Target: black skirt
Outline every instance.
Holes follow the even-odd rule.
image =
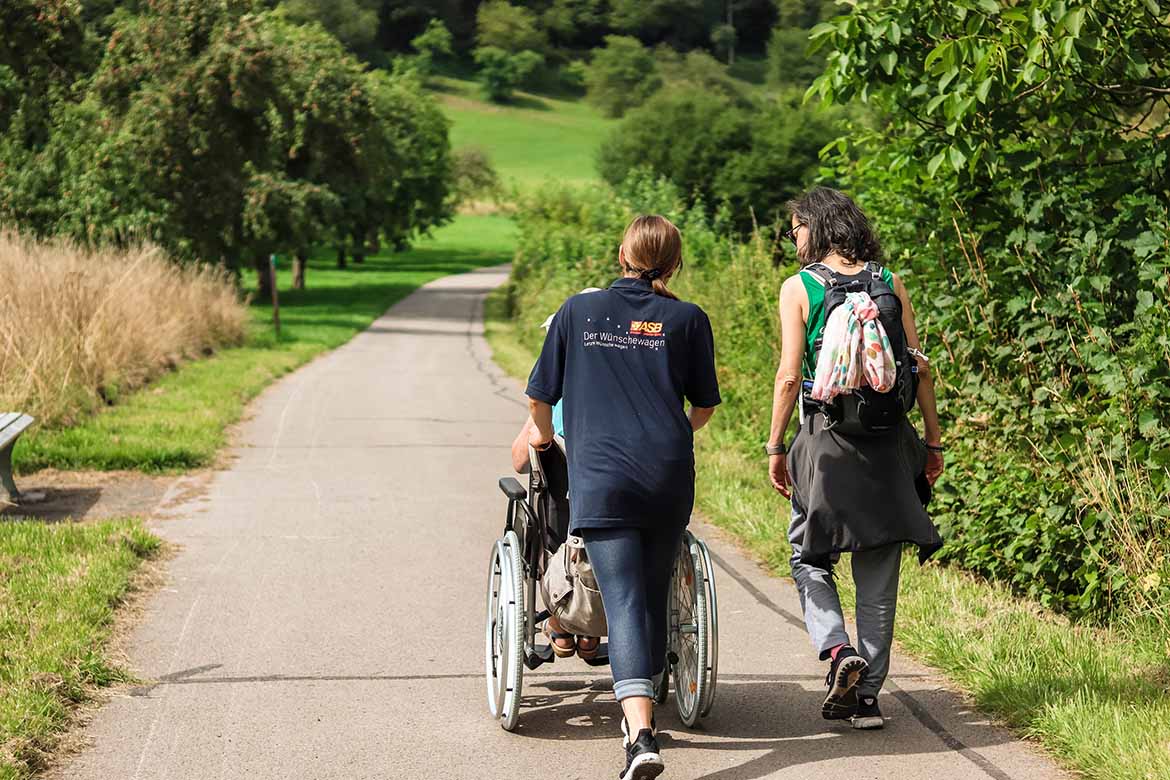
[[[807,416],[789,450],[787,461],[793,492],[793,502],[804,510],[807,519],[802,547],[802,562],[820,565],[836,553],[863,551],[901,542],[917,544],[922,563],[943,546],[941,537],[926,511],[918,485],[923,485],[927,449],[907,419],[895,431],[879,436],[846,436],[826,429],[824,416],[816,412]]]

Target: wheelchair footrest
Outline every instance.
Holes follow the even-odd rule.
[[[547,645],[537,645],[534,647],[527,647],[525,654],[525,666],[530,670],[534,670],[546,663],[552,662],[555,656],[551,646]]]

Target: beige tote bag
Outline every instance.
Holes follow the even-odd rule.
[[[598,637],[607,636],[607,624],[601,594],[592,568],[586,556],[583,540],[579,537],[571,536],[549,558],[545,573],[540,582],[542,596],[547,609],[556,617],[564,631],[583,636]]]

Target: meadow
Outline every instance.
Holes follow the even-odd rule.
[[[605,136],[617,122],[600,117],[597,111],[585,102],[518,92],[512,103],[504,105],[486,102],[481,98],[479,85],[473,82],[451,78],[438,78],[434,86],[444,113],[452,122],[450,137],[454,148],[473,146],[486,150],[505,184],[527,189],[551,178],[571,183],[586,183],[597,180],[595,165],[596,150]]]

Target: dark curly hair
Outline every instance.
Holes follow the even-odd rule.
[[[787,208],[808,231],[807,243],[799,258],[802,266],[818,262],[834,251],[853,263],[881,262],[881,247],[868,219],[852,199],[842,192],[826,187],[816,187],[800,197],[787,203]]]

